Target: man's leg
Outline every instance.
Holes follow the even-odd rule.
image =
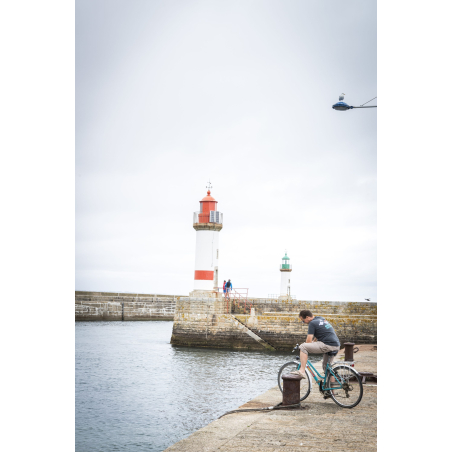
[[[334,359],[334,356],[329,356],[328,353],[324,353],[323,356],[323,361],[322,366],[324,374],[326,375],[326,369],[327,363],[331,363]],[[324,394],[324,399],[331,398],[331,396],[330,391],[325,391]]]
[[[328,363],[331,365],[335,359],[335,355],[331,356],[328,355],[328,351],[323,355],[323,363],[322,367],[323,367],[324,374],[326,374],[326,367]],[[331,395],[330,391],[326,391],[324,394],[324,399],[330,398],[332,396]],[[338,351],[340,347],[327,346],[332,350],[328,350],[333,351],[337,350]],[[334,387],[334,381],[333,381],[331,382],[330,383],[331,387]]]
[[[289,373],[294,374],[300,375],[303,377],[301,378],[306,378],[305,370],[308,358],[308,354],[301,351],[301,347],[300,350],[300,367],[298,371],[294,371]]]
[[[332,364],[335,359],[336,355],[330,356],[329,357],[328,352],[333,351],[339,351],[340,347],[338,346],[331,346],[325,345],[323,352],[324,352],[322,365],[324,373],[326,372],[326,368],[327,364],[328,363]]]
[[[305,371],[306,366],[308,358],[308,354],[303,352],[300,349],[300,371],[303,378],[306,378]]]
[[[333,360],[334,358],[332,355],[331,357],[327,354],[329,353],[324,353],[323,355],[323,359],[322,366],[324,374],[326,371],[326,367],[328,362],[332,362],[332,358]]]
[[[308,354],[311,353],[318,354],[322,353],[322,347],[325,345],[321,342],[317,341],[318,342],[304,343],[299,346],[300,354],[300,369],[298,373],[304,378],[306,378],[305,370],[308,358]]]

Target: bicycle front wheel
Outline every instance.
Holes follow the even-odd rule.
[[[283,392],[283,383],[282,376],[285,375],[290,374],[290,372],[294,371],[299,369],[300,363],[295,361],[294,361],[283,364],[280,369],[278,373],[278,385],[281,392]],[[311,378],[309,372],[305,372],[307,377],[306,379],[300,379],[300,401],[306,399],[310,393],[311,389]]]
[[[326,388],[335,388],[329,391],[334,402],[340,406],[346,408],[352,408],[359,404],[363,395],[363,386],[360,378],[357,372],[351,367],[344,365],[339,365],[333,368],[333,370],[339,377],[340,384],[333,375],[329,372],[326,384]]]

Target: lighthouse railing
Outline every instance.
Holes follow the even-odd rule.
[[[204,223],[212,223],[223,224],[223,213],[216,211],[204,212],[196,211],[193,215],[193,224]],[[211,214],[214,213],[214,215]]]

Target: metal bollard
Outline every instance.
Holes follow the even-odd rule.
[[[354,347],[355,343],[348,342],[344,344],[345,346],[345,361],[353,361],[353,359]]]
[[[359,377],[360,377],[363,384],[364,384],[368,381],[372,383],[378,384],[377,383],[377,375],[374,375],[373,372],[359,372]]]
[[[300,402],[300,384],[301,376],[299,375],[289,374],[282,376],[283,384],[283,399],[282,404],[283,406],[292,405],[296,404]]]

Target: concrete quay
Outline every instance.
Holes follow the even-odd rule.
[[[216,451],[239,452],[283,452],[308,451],[312,452],[335,451],[347,451],[368,452],[377,450],[377,386],[365,384],[363,398],[357,407],[350,409],[341,408],[330,399],[325,400],[316,388],[312,389],[308,398],[301,403],[301,409],[254,412],[232,413],[214,421],[185,439],[167,448],[164,452],[207,452]],[[375,345],[359,345],[360,351],[354,355],[356,371],[377,373],[377,353]],[[282,401],[282,395],[277,386],[243,405],[238,409],[257,408],[274,406]],[[337,362],[344,356],[344,349],[337,356]],[[316,363],[315,367],[321,371],[321,363]]]

